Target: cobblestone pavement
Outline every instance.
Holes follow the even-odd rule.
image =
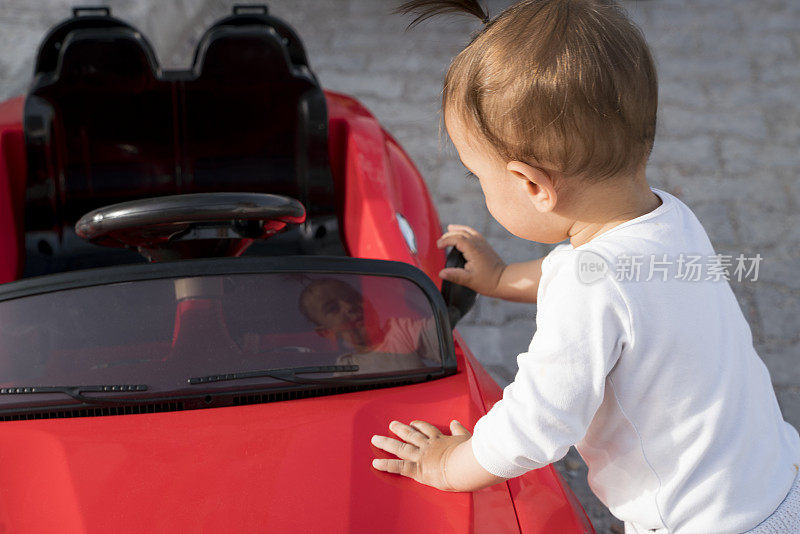
[[[659,132],[647,174],[652,184],[679,196],[698,214],[719,254],[763,257],[757,280],[731,284],[751,325],[756,348],[769,367],[786,419],[800,428],[800,241],[800,98],[800,2],[793,0],[717,0],[629,0],[624,3],[650,43],[658,65],[660,82]],[[490,218],[477,185],[464,179],[464,172],[452,148],[439,136],[439,95],[442,77],[451,57],[465,45],[480,23],[459,17],[427,23],[405,34],[406,20],[389,13],[396,2],[385,0],[272,0],[271,11],[294,25],[307,45],[312,66],[325,87],[352,94],[368,106],[411,155],[425,177],[444,223],[468,223],[484,233],[507,261],[525,260],[544,254],[548,248],[515,239]],[[214,0],[178,0],[170,2],[116,0],[108,2],[117,14],[140,28],[153,42],[165,67],[187,66],[200,31],[228,11],[233,2]],[[481,298],[459,328],[478,357],[502,386],[514,378],[517,354],[528,346],[536,307]],[[0,1],[0,99],[22,92],[29,78],[35,49],[44,31],[69,13],[69,0]],[[585,469],[574,450],[558,466],[581,499],[600,533],[619,532],[619,525],[593,497],[585,485]],[[488,0],[490,12],[496,15],[508,0]]]

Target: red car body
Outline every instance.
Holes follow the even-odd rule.
[[[500,388],[476,360],[455,330],[456,374],[418,384],[278,402],[172,412],[49,419],[8,420],[0,423],[0,530],[12,532],[220,532],[510,532],[543,533],[594,532],[589,521],[570,490],[551,466],[474,493],[444,493],[371,468],[371,458],[383,454],[368,443],[372,434],[385,432],[389,420],[425,419],[444,429],[453,417],[470,427],[502,396]],[[444,265],[444,253],[434,246],[441,230],[438,217],[422,177],[402,148],[361,104],[348,96],[327,92],[330,166],[336,192],[342,240],[349,256],[405,262],[417,267],[440,284],[437,273]],[[23,96],[0,104],[0,283],[18,280],[23,274],[25,193],[27,176],[23,113]],[[395,215],[400,213],[405,217],[415,233],[418,252],[411,252]]]

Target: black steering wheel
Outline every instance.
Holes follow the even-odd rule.
[[[149,198],[111,205],[86,213],[75,225],[77,235],[95,244],[112,247],[123,247],[136,249],[150,261],[158,261],[204,257],[239,256],[256,239],[263,239],[275,234],[292,224],[301,224],[305,219],[305,207],[297,200],[279,195],[252,193],[219,192],[189,194]]]

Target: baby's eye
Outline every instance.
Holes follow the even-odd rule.
[[[478,180],[478,177],[472,172],[468,170],[466,171],[465,172],[465,177],[470,180]]]

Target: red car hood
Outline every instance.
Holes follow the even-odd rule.
[[[403,478],[372,470],[370,461],[378,452],[368,443],[372,433],[386,433],[390,417],[408,421],[422,417],[445,429],[451,417],[472,425],[482,413],[473,383],[463,373],[424,384],[259,405],[151,414],[23,421],[0,423],[0,532],[221,532],[467,532],[519,532],[506,483],[472,494],[439,492]]]

